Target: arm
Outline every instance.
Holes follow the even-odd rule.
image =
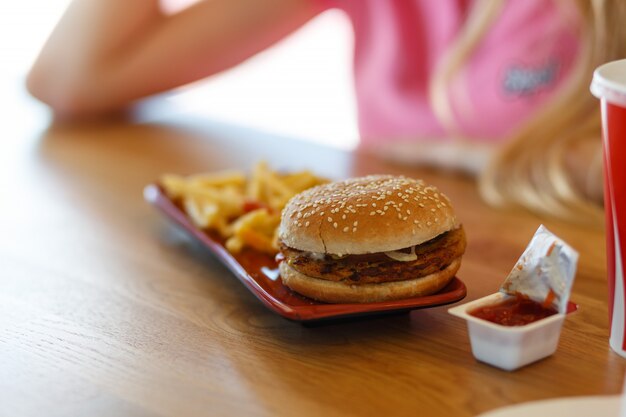
[[[323,8],[311,0],[204,0],[172,16],[161,13],[158,0],[74,0],[44,46],[28,75],[27,87],[31,94],[52,107],[56,114],[73,117],[97,114],[121,108],[134,100],[197,80],[233,66],[274,43],[319,13]]]

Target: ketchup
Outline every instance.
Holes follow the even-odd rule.
[[[264,208],[270,210],[269,206],[261,202],[256,200],[246,199],[244,202],[243,209],[244,213],[246,213],[259,209]]]
[[[555,308],[536,302],[521,294],[516,294],[515,297],[509,298],[499,303],[480,307],[468,312],[470,315],[498,324],[506,326],[522,326],[542,319],[557,313]]]

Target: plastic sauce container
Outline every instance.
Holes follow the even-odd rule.
[[[472,353],[477,360],[505,370],[511,371],[549,356],[553,354],[557,348],[562,325],[566,315],[557,313],[527,324],[516,326],[508,326],[495,323],[475,316],[470,313],[482,307],[498,304],[508,299],[516,297],[499,292],[450,309],[449,313],[467,321]],[[569,302],[567,314],[577,311],[577,306]]]

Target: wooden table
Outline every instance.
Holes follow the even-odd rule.
[[[377,160],[210,121],[163,116],[158,124],[114,122],[82,126],[56,126],[42,132],[25,128],[3,145],[0,220],[0,415],[7,416],[350,416],[371,415],[470,416],[508,404],[564,396],[620,393],[626,361],[610,351],[608,344],[604,233],[517,211],[497,211],[483,204],[472,181],[455,176],[392,166]],[[191,173],[229,168],[248,169],[261,158],[277,169],[311,168],[321,174],[339,178],[366,173],[401,173],[424,178],[435,184],[452,199],[468,233],[469,244],[459,276],[468,286],[467,301],[495,292],[541,222],[581,251],[579,270],[572,298],[581,310],[566,320],[556,355],[510,374],[476,361],[471,354],[465,323],[449,315],[445,306],[403,314],[310,327],[291,322],[268,310],[219,262],[142,200],[142,187],[166,172]]]

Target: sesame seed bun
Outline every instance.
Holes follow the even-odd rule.
[[[320,279],[304,275],[288,265],[286,261],[280,263],[280,275],[284,284],[296,292],[310,298],[330,303],[361,303],[386,301],[423,296],[436,293],[448,284],[460,267],[462,258],[458,257],[449,266],[440,271],[423,277],[400,281],[366,284],[350,284],[343,281],[337,282]]]
[[[394,251],[420,244],[459,226],[449,199],[433,186],[426,185],[423,181],[402,177],[386,175],[374,175],[326,184],[309,189],[293,197],[284,208],[279,229],[279,239],[286,245],[297,250],[336,255],[352,255]]]

